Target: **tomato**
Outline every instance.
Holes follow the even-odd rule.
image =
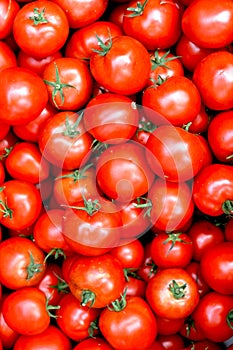
[[[10,35],[12,31],[14,19],[16,15],[20,8],[20,6],[18,2],[14,0],[11,1],[7,0],[2,0],[0,4],[0,39],[4,39]]]
[[[4,182],[5,178],[5,170],[4,166],[2,162],[0,162],[0,184],[2,184]],[[1,201],[4,200],[4,196],[2,192],[1,200],[0,198]],[[0,191],[3,191],[3,188],[0,188]],[[0,213],[0,217],[4,214],[2,212],[2,215]]]
[[[78,58],[82,60],[87,63],[89,63],[90,56],[93,54],[93,49],[96,50],[99,48],[98,42],[98,38],[105,42],[109,39],[109,34],[112,38],[116,36],[122,35],[122,30],[115,24],[111,22],[103,21],[99,20],[94,22],[79,29],[73,32],[66,44],[65,53],[65,57],[71,57]]]
[[[176,319],[172,319],[161,317],[160,317],[157,315],[156,315],[158,334],[159,335],[168,335],[175,334],[180,331],[185,321],[185,318]]]
[[[59,308],[56,313],[57,318],[56,319],[57,324],[59,328],[63,331],[66,336],[75,341],[80,341],[86,338],[95,336],[99,332],[93,327],[96,320],[100,313],[100,310],[95,308],[90,308],[87,306],[82,306],[78,300],[70,293],[63,296],[59,303]]]
[[[81,60],[74,58],[62,57],[54,60],[48,64],[46,66],[43,72],[43,79],[46,84],[48,91],[50,103],[58,109],[65,110],[77,110],[83,107],[88,101],[92,93],[93,81],[91,74],[88,67]]]
[[[202,340],[204,341],[199,341],[195,342],[184,349],[185,350],[201,350],[205,349],[212,350],[221,350],[222,348],[221,344],[216,343],[208,340]],[[228,348],[226,349],[230,350],[230,348]]]
[[[178,319],[183,318],[188,316],[192,313],[199,302],[199,295],[198,288],[196,283],[193,279],[184,269],[178,268],[170,268],[168,269],[164,269],[158,272],[154,277],[150,279],[147,285],[146,294],[146,298],[149,304],[157,316],[166,317],[173,319]]]
[[[138,143],[130,140],[129,142],[108,147],[100,156],[97,162],[96,173],[96,178],[100,188],[107,197],[111,199],[126,203],[146,194],[151,186],[154,176],[151,170],[145,160],[145,150],[143,146]],[[106,182],[106,177],[109,180]]]
[[[46,0],[41,0],[37,1],[33,1],[21,7],[15,18],[13,26],[13,33],[15,41],[22,51],[35,58],[40,59],[45,58],[55,53],[61,49],[67,40],[69,32],[69,24],[65,13],[62,8],[53,2]]]
[[[112,309],[104,308],[100,315],[99,322],[100,331],[113,348],[117,350],[146,350],[151,346],[157,335],[157,326],[155,317],[149,306],[143,298],[139,297],[127,297],[121,306],[121,301],[115,302]]]
[[[45,272],[46,266],[44,262],[44,254],[42,250],[33,242],[27,238],[19,237],[12,237],[2,241],[0,244],[0,251],[1,259],[2,263],[0,267],[0,280],[2,284],[8,288],[13,289],[17,289],[28,286],[35,286],[42,279]]]
[[[168,122],[175,126],[181,126],[190,122],[194,119],[199,112],[201,107],[201,98],[198,90],[194,83],[185,76],[176,75],[171,77],[163,82],[159,85],[150,86],[145,89],[143,93],[142,100],[142,105],[149,108],[162,115],[166,118]]]
[[[194,312],[186,318],[182,328],[180,329],[179,334],[181,335],[188,340],[193,342],[200,341],[206,339],[206,338],[200,326],[199,320],[196,318],[195,313],[195,309]]]
[[[214,110],[220,111],[231,109],[233,106],[233,102],[232,98],[233,92],[233,82],[231,78],[233,70],[233,54],[229,52],[225,51],[219,51],[210,54],[201,60],[197,65],[194,70],[193,77],[193,82],[197,87],[201,96],[203,104],[207,107]]]
[[[94,257],[79,256],[73,263],[70,268],[68,283],[72,294],[80,301],[82,306],[86,306],[97,308],[103,308],[118,298],[123,293],[125,286],[125,278],[122,265],[118,259],[108,253],[105,253],[100,256]]]
[[[128,2],[125,2],[121,4],[120,3],[115,5],[110,10],[109,17],[108,15],[108,20],[112,23],[113,23],[117,25],[123,30],[123,23],[124,13],[128,6]]]
[[[126,96],[122,96],[117,94],[105,93],[91,99],[87,104],[84,113],[84,124],[86,129],[96,140],[110,144],[125,142],[132,138],[136,131],[139,124],[139,113],[136,105],[131,99]]]
[[[92,338],[86,339],[82,341],[73,348],[73,350],[109,350],[113,350],[113,349],[104,339],[99,337],[94,337],[96,338]]]
[[[91,72],[95,80],[105,88],[114,93],[126,95],[130,95],[141,91],[145,86],[148,80],[151,66],[149,53],[143,45],[137,40],[129,36],[121,35],[110,39],[104,43],[99,42],[100,49],[91,56],[90,61],[90,66]]]
[[[141,267],[137,270],[137,274],[145,281],[148,282],[150,278],[152,278],[157,272],[158,268],[151,258],[151,251],[150,247],[151,245],[151,241],[146,241],[145,246],[144,244],[145,256],[144,261]]]
[[[208,141],[212,151],[217,159],[221,162],[228,163],[232,161],[233,155],[233,126],[232,128],[233,109],[228,111],[220,112],[211,119],[208,129]]]
[[[220,163],[215,163],[204,167],[199,173],[194,180],[193,193],[193,197],[195,204],[200,211],[205,214],[212,216],[218,216],[224,213],[229,214],[233,213],[232,212],[233,186],[233,174],[231,166]]]
[[[233,241],[233,218],[229,218],[229,219],[225,225],[224,230],[224,235],[227,241]]]
[[[9,327],[4,318],[2,312],[2,306],[8,294],[6,294],[4,293],[1,298],[0,303],[0,338],[2,342],[3,348],[4,349],[8,349],[12,348],[15,342],[19,335],[19,334]]]
[[[156,236],[155,236],[151,243],[151,255],[152,259],[157,266],[163,268],[178,267],[182,268],[188,265],[192,259],[193,253],[193,248],[192,241],[188,235],[184,233],[160,233]]]
[[[136,274],[138,273],[131,272],[129,268],[129,272],[126,272],[127,275],[126,280],[126,284],[125,288],[126,292],[126,296],[138,296],[144,298],[146,289],[146,283],[141,277]]]
[[[137,239],[133,241],[119,246],[111,249],[110,253],[118,259],[121,263],[123,267],[123,268],[132,269],[136,269],[140,267],[143,264],[145,252],[144,254],[144,247],[140,240],[138,239]]]
[[[221,3],[217,0],[210,1],[211,3],[207,0],[196,0],[189,5],[185,11],[182,17],[182,30],[186,36],[196,44],[201,47],[208,48],[220,48],[229,45],[233,40],[233,35],[231,25],[233,18],[233,5],[231,1],[227,0],[221,1]]]
[[[207,284],[202,275],[200,267],[200,263],[195,261],[191,261],[190,263],[185,269],[193,278],[197,284],[199,293],[201,297],[207,293],[210,289],[209,285]]]
[[[57,113],[47,120],[39,137],[39,148],[44,157],[51,163],[60,169],[71,170],[79,168],[85,156],[86,158],[91,155],[89,151],[92,145],[93,139],[91,135],[85,130],[82,115],[71,111],[63,111]]]
[[[27,69],[20,67],[9,67],[0,72],[1,97],[0,106],[0,121],[12,125],[24,124],[33,120],[40,114],[45,107],[48,101],[48,95],[45,83],[43,81],[37,74]]]
[[[169,350],[179,350],[183,348],[185,344],[184,339],[178,334],[174,334],[170,335],[158,335],[157,340],[159,343],[163,345],[164,349]]]
[[[34,350],[38,349],[38,345],[47,349],[48,350],[70,350],[72,349],[71,342],[65,334],[57,327],[53,325],[49,325],[47,329],[41,333],[40,334],[32,335],[21,335],[17,340],[14,345],[14,350]]]
[[[66,14],[69,24],[69,28],[78,28],[83,27],[92,23],[99,19],[105,12],[108,4],[108,0],[100,0],[97,2],[94,0],[87,0],[77,1],[65,0],[67,1],[61,0],[53,0],[53,2],[58,4],[62,8]]]
[[[202,104],[199,112],[192,122],[187,124],[187,130],[190,132],[197,134],[201,134],[207,131],[209,124],[210,118],[206,111],[206,109],[203,104]],[[204,140],[206,141],[205,137]]]
[[[2,312],[5,319],[7,323],[12,329],[20,334],[25,335],[33,335],[38,334],[46,330],[50,323],[50,317],[47,311],[46,297],[42,291],[35,287],[22,287],[8,295],[5,300],[3,304]]]
[[[220,293],[227,294],[233,294],[233,282],[232,284],[233,276],[233,272],[231,267],[231,263],[233,258],[233,242],[223,242],[216,245],[205,251],[202,258],[200,263],[201,271],[204,279],[211,288],[216,291]]]
[[[208,340],[215,342],[223,342],[233,336],[232,321],[233,298],[232,295],[226,295],[214,292],[210,292],[201,298],[201,299],[194,313],[195,314],[195,318],[199,324],[199,326]]]
[[[153,223],[152,229],[166,232],[179,231],[185,225],[189,222],[193,215],[194,211],[194,204],[192,199],[191,190],[188,184],[184,182],[178,184],[160,179],[156,179],[149,192],[148,196],[152,203],[152,208],[150,214],[152,225]]]
[[[0,42],[0,71],[4,69],[9,67],[13,67],[17,65],[17,62],[16,57],[13,51],[5,42],[1,41]]]
[[[123,23],[123,29],[126,35],[128,35],[138,40],[149,50],[154,50],[158,48],[163,49],[169,48],[175,44],[178,39],[181,32],[181,15],[175,1],[167,1],[163,2],[156,0],[136,1],[134,0],[129,2],[128,6],[124,12]]]
[[[62,55],[60,51],[55,52],[55,53],[41,59],[42,58],[35,58],[24,52],[25,51],[20,50],[17,57],[18,66],[26,68],[31,70],[38,74],[38,75],[42,77],[43,76],[43,72],[47,64],[48,64],[54,60],[55,59],[62,57]]]
[[[205,251],[210,248],[223,242],[224,240],[224,234],[221,228],[215,225],[212,222],[205,219],[201,219],[201,220],[194,222],[189,229],[187,233],[191,239],[192,240],[193,248],[193,259],[200,262]]]
[[[27,181],[31,183],[36,184],[48,178],[49,174],[49,164],[44,158],[42,161],[42,156],[40,152],[39,148],[36,144],[28,142],[20,142],[15,145],[7,157],[5,165],[7,171],[11,177],[15,179]]]
[[[35,186],[31,183],[26,181],[13,179],[3,182],[5,201],[0,203],[0,209],[4,214],[1,220],[1,224],[6,227],[12,229],[23,229],[33,224],[37,219],[41,211],[42,205],[42,201],[39,192]]]

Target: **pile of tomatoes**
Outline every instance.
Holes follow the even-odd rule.
[[[233,349],[233,69],[233,0],[72,0],[0,0],[0,287],[0,349],[25,350],[210,350]]]

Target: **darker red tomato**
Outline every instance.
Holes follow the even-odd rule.
[[[184,269],[193,277],[194,280],[197,284],[199,293],[201,297],[207,293],[210,289],[209,285],[207,284],[202,275],[200,267],[200,263],[193,261],[189,262],[191,263]]]
[[[23,5],[18,12],[15,18],[13,26],[13,32],[14,38],[19,48],[29,55],[38,59],[42,59],[54,54],[62,48],[68,38],[69,30],[69,24],[65,13],[62,8],[53,2],[46,0],[40,0],[34,3],[34,1]]]
[[[12,348],[16,340],[19,336],[20,335],[11,328],[9,326],[6,322],[3,316],[2,311],[2,307],[4,302],[6,298],[9,293],[7,294],[4,293],[1,298],[0,303],[0,338],[2,342],[3,348],[4,349],[8,349]]]
[[[144,256],[145,254],[143,245],[139,239],[137,239],[130,242],[111,249],[110,253],[118,259],[121,263],[123,267],[123,268],[132,269],[138,269],[142,264],[144,260]]]
[[[96,338],[89,338],[82,341],[73,348],[73,350],[113,350],[113,348],[107,342],[105,339],[98,337],[94,337]]]
[[[222,348],[221,344],[215,343],[217,342],[212,342],[208,340],[201,340],[203,341],[198,341],[191,344],[187,347],[186,346],[184,350],[193,350],[193,346],[194,346],[194,350],[201,350],[205,349],[212,350],[222,350]],[[228,349],[228,350],[232,350],[230,346]]]
[[[224,230],[224,234],[227,241],[233,241],[233,218],[229,218],[229,219],[225,225]]]
[[[183,348],[185,344],[184,340],[181,335],[177,334],[173,334],[169,335],[158,335],[157,340],[166,350],[179,350]]]
[[[168,335],[175,334],[180,331],[185,321],[185,318],[175,319],[171,319],[163,317],[159,317],[157,314],[156,318],[157,322],[158,334],[161,335]]]

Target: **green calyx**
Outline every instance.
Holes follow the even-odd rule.
[[[226,200],[222,205],[222,209],[225,214],[228,215],[232,216],[233,214],[233,200]]]
[[[128,7],[126,10],[133,13],[126,15],[127,17],[131,17],[131,18],[135,17],[140,16],[143,14],[145,7],[148,1],[149,0],[145,0],[143,3],[139,1],[137,2],[136,7]]]
[[[29,19],[33,21],[33,25],[38,26],[36,25],[48,23],[48,21],[45,17],[45,8],[43,8],[40,12],[39,8],[34,8],[33,12],[33,16],[30,16]]]
[[[183,233],[167,233],[168,237],[163,243],[164,244],[171,243],[171,245],[168,251],[168,253],[173,249],[176,243],[177,242],[178,242],[186,244],[191,244],[191,242],[188,242],[180,238],[180,235]]]
[[[96,297],[95,293],[89,290],[83,290],[81,294],[81,306],[89,306],[90,308],[93,307],[93,306],[95,302]]]
[[[186,283],[182,285],[180,285],[174,280],[173,279],[172,283],[169,284],[169,290],[172,294],[175,299],[177,299],[177,300],[185,297],[185,290],[187,286],[187,284]]]
[[[152,71],[159,67],[164,67],[162,68],[170,69],[169,66],[166,65],[167,63],[181,57],[182,56],[176,56],[168,57],[169,53],[170,55],[170,50],[168,50],[165,54],[160,57],[159,55],[159,51],[157,49],[154,54],[154,58],[151,59],[152,68],[151,66]]]
[[[87,177],[87,175],[85,175],[86,170],[93,166],[93,165],[91,162],[84,167],[76,170],[70,173],[66,174],[56,177],[56,181],[58,179],[66,179],[64,178],[72,179],[74,182],[75,183],[80,180],[82,179],[86,179]]]
[[[83,113],[84,115],[83,111],[78,117],[77,120],[73,123],[69,121],[69,117],[67,116],[66,115],[65,128],[65,132],[64,130],[63,135],[68,137],[70,138],[74,138],[81,133],[77,129],[83,117]]]
[[[34,275],[39,273],[42,272],[43,268],[43,264],[41,263],[35,263],[34,257],[33,256],[31,252],[29,252],[30,259],[30,263],[29,264],[26,268],[27,274],[27,280],[29,280],[34,277]]]

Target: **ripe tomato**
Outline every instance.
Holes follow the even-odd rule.
[[[182,17],[182,30],[187,37],[191,40],[197,45],[201,47],[208,48],[220,48],[229,45],[233,40],[233,36],[231,24],[233,20],[233,6],[232,1],[226,0],[222,0],[220,4],[218,0],[212,0],[211,3],[207,0],[197,0],[192,2],[187,8],[184,13]]]
[[[233,154],[233,125],[232,127],[233,109],[228,111],[220,112],[211,119],[209,125],[207,133],[208,141],[211,148],[215,156],[219,161],[224,163],[228,163],[232,162]]]
[[[15,291],[14,291],[7,296],[3,304],[2,312],[5,319],[7,323],[12,329],[20,334],[25,335],[32,335],[39,334],[47,329],[50,323],[50,317],[48,311],[47,312],[46,298],[45,294],[36,287],[23,287]]]
[[[45,107],[48,101],[48,95],[46,86],[41,77],[39,77],[36,73],[24,68],[15,66],[7,68],[0,72],[1,99],[0,102],[0,121],[12,125],[25,124],[35,119],[42,111]]]
[[[218,216],[224,213],[228,214],[232,214],[233,210],[232,208],[233,192],[233,174],[231,166],[220,163],[214,163],[216,164],[211,164],[201,169],[194,180],[193,193],[193,197],[195,204],[200,211],[205,214],[212,216]]]
[[[33,242],[27,238],[19,237],[12,237],[2,241],[0,244],[0,254],[2,262],[0,266],[0,282],[8,288],[13,289],[18,289],[25,286],[34,286],[39,283],[45,273],[46,265],[44,262],[44,254],[42,250]]]
[[[192,313],[199,302],[199,297],[198,288],[196,283],[193,279],[184,269],[176,268],[170,268],[168,269],[164,269],[158,272],[154,277],[150,279],[147,285],[146,294],[146,298],[149,304],[157,316],[166,317],[173,319],[178,319],[183,318],[188,316]]]
[[[5,201],[0,203],[0,209],[4,214],[1,220],[1,224],[7,228],[20,230],[25,228],[33,224],[37,219],[41,211],[42,206],[42,202],[39,191],[32,183],[21,180],[13,180],[15,179],[3,182]]]
[[[2,342],[3,348],[4,349],[8,349],[13,348],[13,346],[16,340],[19,336],[19,334],[9,327],[4,318],[2,312],[2,308],[4,301],[9,293],[7,294],[4,293],[1,298],[0,303],[0,338]]]
[[[17,62],[15,53],[13,51],[5,42],[1,41],[0,42],[0,71],[4,69],[9,67],[13,67],[17,65]]]
[[[168,335],[175,334],[180,331],[180,330],[184,324],[185,320],[185,318],[177,319],[172,319],[168,318],[160,317],[157,315],[156,315],[158,334],[159,335]]]
[[[56,321],[59,328],[67,336],[71,339],[77,342],[89,337],[89,336],[94,337],[98,332],[93,326],[98,317],[100,313],[100,310],[96,308],[91,308],[87,306],[82,306],[75,296],[70,293],[63,296],[59,303],[59,308],[56,312]]]
[[[184,76],[176,75],[178,76],[173,76],[163,82],[159,85],[150,86],[145,89],[143,93],[142,100],[142,105],[147,107],[164,116],[168,122],[175,126],[181,126],[190,122],[194,119],[199,112],[201,107],[201,98],[199,92],[197,88],[191,80]]]
[[[184,349],[185,350],[201,350],[205,349],[212,350],[222,350],[222,348],[221,344],[216,343],[208,340],[201,340],[203,341],[198,341],[194,342]],[[231,348],[227,348],[228,350],[232,350]]]
[[[157,340],[166,350],[179,350],[183,348],[185,344],[184,340],[181,336],[180,334],[173,334],[169,335],[158,335]]]
[[[155,317],[146,301],[140,297],[127,297],[125,301],[121,303],[119,300],[114,302],[112,309],[104,308],[101,313],[99,320],[99,326],[100,330],[108,342],[117,350],[146,350],[151,346],[157,335],[157,326]]]
[[[67,40],[69,32],[69,24],[65,13],[62,8],[53,2],[46,0],[41,0],[37,1],[33,1],[22,6],[15,17],[13,25],[13,32],[14,38],[18,46],[27,54],[38,59],[45,58],[55,53],[61,49]]]
[[[116,36],[122,35],[122,30],[115,24],[111,22],[103,21],[99,20],[94,22],[79,29],[73,32],[67,42],[65,50],[65,57],[71,57],[78,58],[82,60],[88,64],[90,58],[93,53],[93,49],[97,50],[99,47],[98,42],[98,38],[102,40],[105,43],[109,38],[109,34],[112,38]]]
[[[104,339],[99,337],[94,337],[96,338],[92,338],[86,339],[82,341],[73,348],[73,350],[114,350]]]
[[[74,58],[62,57],[54,60],[48,64],[46,66],[43,72],[43,79],[46,84],[49,96],[50,103],[58,109],[65,110],[77,110],[83,107],[87,103],[90,98],[92,91],[93,84],[93,80],[90,72],[88,67],[81,60]]]
[[[68,283],[72,294],[80,301],[82,306],[86,306],[97,308],[103,308],[118,298],[123,293],[125,286],[125,279],[122,266],[119,260],[107,253],[100,256],[94,257],[78,257],[73,263],[70,268],[69,279]]]
[[[16,15],[20,8],[20,6],[18,2],[14,0],[10,1],[6,0],[2,0],[0,4],[0,39],[4,39],[10,35],[12,31],[14,19]]]
[[[90,66],[91,72],[95,80],[106,89],[117,94],[130,95],[141,91],[145,86],[148,80],[151,66],[149,53],[143,45],[137,40],[129,36],[121,35],[110,39],[104,43],[99,42],[100,49],[91,56],[90,61]]]
[[[145,254],[143,245],[139,239],[137,239],[130,242],[111,249],[110,254],[111,254],[117,258],[121,263],[123,268],[130,269],[137,269],[141,266],[144,261],[144,256]]]
[[[229,218],[229,219],[225,225],[224,230],[224,235],[227,241],[233,241],[233,218]]]
[[[218,293],[212,291],[207,294],[201,298],[199,303],[194,311],[195,319],[207,339],[214,342],[223,342],[227,340],[233,336],[232,321],[233,298],[232,295],[226,295]]]
[[[123,23],[123,29],[126,35],[130,36],[138,40],[149,50],[154,50],[158,48],[163,49],[169,48],[175,44],[178,39],[181,32],[181,13],[175,1],[167,1],[163,2],[156,0],[138,1],[134,0],[129,2],[128,6],[124,12]]]
[[[69,338],[57,327],[53,325],[49,325],[47,329],[41,333],[40,334],[32,335],[20,335],[14,345],[14,350],[38,350],[38,345],[47,349],[45,350],[71,350],[72,348],[71,342]]]
[[[201,272],[204,279],[211,288],[217,292],[225,294],[233,294],[233,271],[231,265],[233,258],[233,242],[223,242],[213,246],[204,252],[200,264]]]
[[[191,261],[190,263],[185,269],[193,278],[197,284],[199,293],[201,298],[204,295],[208,292],[209,292],[210,288],[206,281],[204,279],[202,275],[200,267],[200,263],[195,261]]]
[[[225,51],[219,51],[210,54],[204,58],[199,62],[195,68],[193,75],[193,82],[197,87],[201,96],[203,104],[207,107],[214,110],[222,110],[220,111],[231,109],[233,106],[233,101],[232,97],[233,93],[233,83],[232,79],[233,65],[233,54],[229,52]]]
[[[84,113],[84,124],[87,131],[97,140],[109,144],[113,144],[125,142],[132,138],[136,131],[139,124],[139,113],[136,105],[129,97],[110,93],[105,93],[92,98],[87,104]]]

